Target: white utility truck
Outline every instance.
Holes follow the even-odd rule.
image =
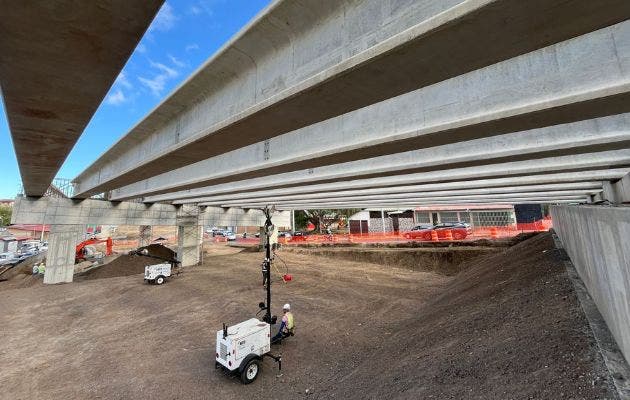
[[[144,278],[145,282],[156,283],[154,284],[160,285],[164,283],[167,277],[170,277],[172,273],[172,267],[171,263],[161,263],[157,264],[145,266],[145,271]]]
[[[270,336],[271,332],[270,325],[255,318],[251,318],[238,324],[228,327],[224,325],[224,329],[217,331],[216,342],[216,360],[215,365],[217,368],[222,367],[231,372],[238,373],[243,384],[249,384],[255,380],[261,368],[261,364],[263,356],[268,355],[271,349]],[[280,362],[279,357],[276,361]]]

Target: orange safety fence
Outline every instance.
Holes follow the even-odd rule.
[[[420,241],[471,241],[481,239],[498,239],[511,237],[521,233],[529,232],[546,231],[553,227],[550,217],[530,223],[521,223],[505,226],[493,226],[473,227],[469,229],[433,230],[425,231],[421,234],[412,234],[408,231],[390,232],[374,232],[359,234],[339,233],[329,234],[307,233],[303,236],[279,237],[278,242],[283,245],[322,244],[367,243],[378,243]],[[138,246],[138,239],[134,240],[114,240],[114,247],[119,248],[134,248]],[[251,234],[244,238],[238,233],[236,243],[254,245],[259,243],[260,239]],[[227,242],[227,238],[219,236],[215,237],[204,234],[204,241],[208,242],[221,243]],[[177,244],[177,237],[168,237],[166,243],[171,244]]]
[[[279,243],[290,245],[298,245],[304,243],[328,243],[332,244],[339,243],[377,243],[396,242],[419,241],[453,241],[487,239],[497,239],[511,237],[521,233],[529,232],[546,231],[552,227],[550,218],[530,223],[520,223],[508,226],[496,226],[474,227],[467,231],[463,229],[441,230],[434,230],[426,231],[422,234],[412,234],[408,235],[406,231],[395,232],[352,234],[345,233],[341,234],[311,234],[289,238],[279,238]]]

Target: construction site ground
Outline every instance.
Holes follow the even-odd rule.
[[[44,286],[40,283],[22,288],[0,286],[0,398],[12,399],[347,399],[613,399],[612,385],[565,270],[549,234],[541,234],[508,248],[498,248],[457,264],[460,272],[449,276],[437,269],[432,271],[375,264],[301,252],[278,251],[294,280],[289,283],[280,282],[279,274],[287,271],[278,259],[272,302],[278,314],[283,303],[290,302],[296,319],[297,334],[272,350],[283,355],[282,372],[272,360],[266,358],[261,376],[251,385],[242,385],[238,379],[215,369],[215,337],[223,322],[233,324],[252,317],[264,295],[261,280],[262,253],[220,244],[207,245],[203,266],[191,267],[162,286],[144,284],[141,274],[82,280],[69,284]]]

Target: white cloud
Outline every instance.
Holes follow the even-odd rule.
[[[141,43],[137,46],[136,51],[143,54],[147,52],[147,50],[146,45]]]
[[[173,78],[178,76],[179,74],[176,70],[165,65],[161,63],[150,61],[150,63],[151,67],[155,68],[161,71],[161,75],[165,75],[168,78]]]
[[[164,3],[149,28],[149,31],[155,30],[162,31],[167,31],[173,28],[178,18],[175,14],[172,6],[168,3]]]
[[[199,45],[195,43],[193,43],[186,46],[185,49],[187,52],[190,51],[197,50],[199,49]]]
[[[209,16],[212,17],[214,14],[213,8],[220,3],[225,3],[225,0],[199,0],[189,8],[189,13],[195,15],[199,15],[204,12]]]
[[[168,53],[168,57],[174,65],[180,68],[182,68],[186,66],[187,64],[184,62],[169,54]]]
[[[114,83],[115,86],[117,84],[124,87],[130,90],[133,86],[129,80],[128,80],[124,71],[121,71]]]
[[[167,78],[165,75],[157,75],[152,79],[142,77],[138,77],[138,80],[150,90],[152,94],[159,97],[164,89]]]
[[[116,106],[121,104],[127,101],[128,100],[121,89],[119,88],[114,91],[114,92],[110,94],[106,97],[105,101],[107,104]]]
[[[175,69],[158,62],[150,61],[150,66],[159,71],[151,79],[144,77],[138,77],[138,80],[146,87],[150,90],[152,94],[159,97],[162,93],[168,81],[179,76],[179,72]],[[174,60],[179,61],[173,57]]]

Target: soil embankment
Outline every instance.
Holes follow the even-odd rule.
[[[260,269],[261,255],[217,245],[208,246],[204,265],[185,269],[183,273],[160,286],[144,284],[138,276],[120,276],[61,285],[39,285],[28,288],[0,291],[0,326],[3,332],[0,350],[4,363],[0,373],[4,398],[79,400],[87,398],[180,399],[348,399],[614,399],[604,366],[564,268],[548,234],[542,234],[514,246],[462,263],[463,272],[453,276],[382,265],[279,251],[287,267],[280,262],[274,276],[272,307],[277,314],[280,304],[291,303],[297,326],[297,335],[272,349],[283,356],[283,371],[266,358],[261,375],[254,384],[243,386],[237,379],[214,369],[215,337],[223,322],[233,324],[254,316],[259,302],[264,298]],[[287,269],[294,280],[285,285],[278,276]]]
[[[77,276],[78,280],[87,280],[107,278],[139,274],[143,274],[146,266],[163,262],[163,260],[172,260],[176,258],[176,253],[168,247],[157,244],[152,244],[148,246],[140,248],[135,253],[121,255],[108,263],[88,270]],[[146,250],[146,255],[141,254],[142,250]]]
[[[294,248],[284,247],[285,251],[306,255],[321,256],[329,258],[331,263],[342,260],[362,262],[376,264],[386,267],[398,267],[416,271],[427,271],[447,275],[454,275],[460,272],[464,266],[471,265],[470,262],[483,255],[496,254],[499,249],[492,247],[480,247],[435,247],[413,248],[377,248],[351,247],[335,248],[331,247],[311,248]]]

